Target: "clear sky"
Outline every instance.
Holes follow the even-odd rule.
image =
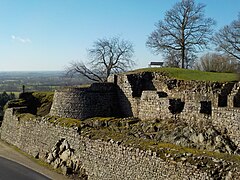
[[[135,68],[146,67],[150,61],[154,61],[161,60],[161,56],[153,55],[145,45],[148,36],[155,28],[154,24],[163,18],[166,11],[170,9],[178,0],[0,0],[0,71],[21,71],[26,70],[30,71],[41,70],[63,70],[72,61],[82,61],[87,62],[87,55],[86,50],[92,47],[93,42],[100,38],[105,38],[117,36],[130,41],[134,44],[135,53],[134,58],[137,64]],[[195,0],[199,2],[206,4],[205,12],[206,16],[214,18],[217,22],[216,30],[236,19],[240,9],[240,0]]]

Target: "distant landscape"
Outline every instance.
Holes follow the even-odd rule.
[[[23,84],[25,87],[25,91],[53,91],[58,88],[64,86],[71,86],[85,84],[89,81],[82,77],[77,76],[73,77],[68,77],[66,76],[64,71],[37,71],[33,72],[29,71],[25,71],[19,72],[15,71],[13,72],[0,72],[0,92],[12,92],[16,94],[17,96],[23,89]]]
[[[3,117],[3,110],[4,106],[8,100],[14,99],[18,97],[21,92],[23,92],[23,86],[25,92],[47,91],[47,92],[56,90],[57,89],[61,87],[68,86],[72,86],[84,84],[89,83],[89,80],[87,80],[83,77],[78,76],[72,77],[67,77],[65,72],[63,71],[28,71],[23,71],[19,72],[15,71],[11,71],[7,72],[0,72],[0,124]]]

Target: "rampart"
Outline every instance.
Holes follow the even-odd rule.
[[[90,86],[83,88],[72,87],[60,89],[56,91],[54,95],[53,102],[50,113],[50,115],[54,116],[72,118],[79,119],[91,117],[114,116],[118,115],[117,104],[117,95],[116,86],[111,83],[95,83]]]
[[[240,83],[232,82],[227,83],[187,81],[173,79],[169,79],[160,73],[150,73],[146,72],[139,74],[125,74],[109,77],[109,83],[103,84],[94,84],[86,88],[67,88],[56,91],[54,95],[53,102],[50,112],[50,116],[64,117],[69,118],[82,119],[90,117],[96,117],[117,116],[128,117],[133,116],[145,121],[167,119],[180,119],[188,124],[198,126],[211,125],[220,132],[230,138],[233,143],[240,149]],[[86,136],[82,136],[79,128],[68,128],[55,125],[49,122],[47,117],[30,117],[26,120],[22,119],[15,115],[13,107],[6,110],[3,123],[1,129],[1,138],[33,156],[38,157],[50,163],[55,167],[61,166],[67,171],[70,166],[72,170],[79,172],[90,179],[212,179],[214,172],[205,171],[189,163],[175,161],[171,159],[164,160],[155,152],[143,150],[136,148],[125,146],[120,143],[112,141],[94,140]],[[234,179],[240,176],[239,171],[235,169],[227,172],[226,177]]]
[[[129,117],[133,116],[145,120],[173,118],[177,119],[181,118],[188,123],[199,125],[199,122],[213,125],[218,130],[227,134],[236,145],[240,148],[240,108],[240,83],[234,82],[224,83],[214,82],[186,81],[167,78],[164,74],[146,72],[138,74],[123,74],[111,76],[108,83],[100,84],[93,84],[89,87],[85,88],[68,88],[57,90],[54,95],[53,102],[50,115],[54,116],[81,119],[91,117],[99,117],[114,116]]]
[[[26,120],[20,119],[14,115],[14,108],[6,109],[4,120],[1,129],[1,139],[2,139],[16,146],[27,153],[51,163],[55,167],[61,166],[66,168],[66,172],[70,166],[75,170],[81,173],[82,177],[89,179],[124,179],[128,180],[133,179],[148,179],[157,180],[162,179],[166,180],[191,179],[196,179],[201,180],[212,179],[213,173],[208,173],[197,168],[199,167],[183,162],[177,162],[172,159],[164,160],[158,156],[156,152],[140,150],[139,148],[127,147],[111,140],[107,142],[100,140],[92,140],[86,137],[81,136],[78,129],[74,128],[69,128],[58,126],[48,122],[46,118],[35,118]],[[233,169],[225,176],[229,178],[236,179],[240,176],[239,171]]]
[[[227,134],[238,147],[240,148],[240,94],[240,83],[236,82],[223,83],[215,82],[187,81],[172,79],[170,79],[160,73],[151,73],[146,72],[141,74],[124,74],[112,76],[108,81],[115,83],[119,88],[118,93],[121,112],[125,117],[132,116],[137,117],[143,120],[164,119],[168,118],[181,119],[188,123],[199,126],[199,122],[213,125],[218,130]]]

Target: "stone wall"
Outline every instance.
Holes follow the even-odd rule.
[[[231,139],[239,148],[240,150],[240,109],[236,108],[228,108],[230,109],[224,108],[215,108],[217,109],[213,109],[213,113],[211,119],[209,120],[211,120],[214,127],[224,134],[227,134]]]
[[[114,116],[118,115],[117,101],[116,87],[114,84],[108,83],[93,83],[90,87],[82,88],[76,88],[72,87],[56,90],[54,95],[53,102],[50,112],[50,115],[54,116],[72,118],[79,119],[91,117]]]
[[[35,118],[26,120],[20,119],[14,115],[14,109],[6,109],[4,120],[1,129],[1,138],[9,143],[34,156],[50,162],[53,161],[54,151],[56,154],[56,147],[61,146],[59,151],[63,151],[57,160],[61,166],[66,166],[70,164],[77,170],[82,172],[83,175],[89,179],[145,179],[165,179],[174,180],[183,179],[203,179],[201,180],[211,179],[212,175],[202,171],[197,167],[187,163],[170,160],[164,160],[154,152],[150,151],[144,151],[137,148],[127,147],[111,140],[112,141],[107,142],[100,140],[92,140],[86,137],[80,136],[77,128],[68,128],[54,125],[50,123],[44,118]],[[239,172],[232,170],[229,176],[233,178],[239,177]],[[67,160],[68,156],[74,157],[74,162],[72,159],[71,163],[65,163],[63,161]],[[57,167],[57,162],[52,162],[53,165]],[[76,168],[76,163],[78,164],[78,168]]]
[[[240,83],[229,82],[229,83],[210,82],[192,81],[186,81],[167,78],[163,73],[142,73],[140,74],[121,74],[109,80],[111,82],[113,82],[119,86],[118,94],[120,94],[120,107],[123,107],[123,114],[128,115],[132,115],[141,119],[141,120],[162,119],[171,118],[180,119],[190,124],[195,124],[198,126],[201,124],[212,124],[218,131],[226,133],[236,145],[240,148],[240,103]],[[124,96],[128,100],[122,101],[122,100]]]

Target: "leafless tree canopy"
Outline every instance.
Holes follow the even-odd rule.
[[[181,65],[181,53],[178,51],[174,50],[170,50],[168,51],[164,54],[165,62],[165,66],[170,67],[180,67]],[[188,68],[192,68],[196,59],[197,59],[197,56],[189,51],[186,51],[185,62],[185,67]]]
[[[165,66],[168,67],[179,67],[181,59],[181,57],[179,53],[177,53],[179,52],[174,50],[170,50],[166,53],[165,54]]]
[[[76,62],[72,63],[70,67],[68,69],[68,73],[70,74],[79,73],[84,76],[93,81],[102,82],[106,82],[109,75],[113,73],[117,73],[129,70],[134,64],[134,61],[130,58],[132,58],[134,52],[132,43],[128,41],[124,40],[120,40],[119,38],[111,38],[109,39],[99,39],[98,41],[94,42],[92,49],[88,50],[89,55],[90,59],[89,66],[88,68],[84,63],[80,62]]]
[[[240,15],[239,13],[238,20],[233,21],[231,24],[224,27],[217,33],[215,35],[213,39],[215,44],[217,45],[217,50],[219,50],[223,52],[240,60]]]
[[[181,55],[181,67],[184,68],[186,67],[185,63],[187,60],[187,55],[191,55],[194,53],[207,47],[207,44],[212,34],[212,27],[215,23],[214,19],[209,18],[205,18],[204,11],[205,5],[201,4],[197,4],[192,0],[183,0],[175,4],[172,9],[166,12],[164,20],[160,21],[156,24],[156,31],[152,32],[147,41],[146,44],[149,47],[156,53],[168,53],[174,51]]]
[[[216,53],[207,53],[201,57],[198,63],[196,63],[196,69],[204,71],[213,72],[237,72],[239,67],[239,63],[237,62],[236,58],[230,57],[232,56],[218,54]]]

